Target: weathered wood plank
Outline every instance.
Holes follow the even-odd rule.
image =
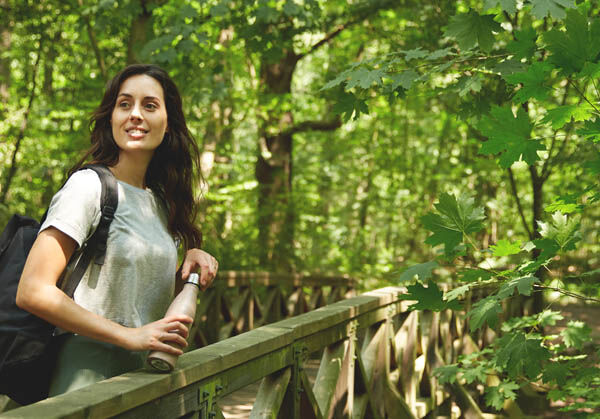
[[[250,419],[256,419],[265,418],[276,419],[278,415],[291,375],[291,367],[288,367],[264,378],[261,384],[252,410],[250,415]]]
[[[332,407],[335,402],[334,396],[346,351],[348,347],[348,340],[337,342],[325,348],[315,382],[313,389],[320,410],[325,418],[332,416]]]

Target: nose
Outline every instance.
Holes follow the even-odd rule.
[[[137,103],[132,107],[130,115],[130,119],[135,120],[142,120],[143,118],[141,111],[141,107],[139,103],[138,105]]]

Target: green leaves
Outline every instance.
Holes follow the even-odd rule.
[[[471,321],[469,330],[474,331],[481,327],[486,323],[492,328],[496,327],[498,320],[498,315],[503,312],[498,296],[493,295],[486,297],[474,304],[472,309],[468,314]]]
[[[405,270],[399,278],[399,282],[405,282],[413,280],[415,276],[421,281],[425,281],[431,277],[433,269],[437,268],[440,265],[435,261],[430,261],[422,264],[415,265]]]
[[[516,0],[485,0],[484,3],[484,10],[488,10],[488,9],[496,7],[499,4],[502,9],[503,10],[510,14],[515,13],[517,9],[516,8]]]
[[[350,92],[341,92],[338,97],[336,103],[333,108],[334,113],[341,114],[343,119],[347,122],[354,114],[354,119],[358,119],[359,115],[362,113],[368,114],[368,107],[365,100],[359,98]]]
[[[572,217],[568,218],[566,214],[557,212],[552,215],[552,222],[544,222],[538,221],[541,236],[556,243],[560,250],[575,250],[575,243],[581,239],[581,235],[579,231],[579,221],[577,217]]]
[[[527,58],[528,59],[532,57],[535,51],[536,47],[537,33],[531,26],[523,30],[515,31],[514,35],[515,40],[509,42],[506,49],[514,54],[514,58],[519,60],[523,58]]]
[[[516,118],[509,107],[502,107],[494,106],[491,110],[490,114],[483,117],[477,127],[488,139],[481,147],[479,153],[482,154],[493,155],[500,154],[499,162],[501,167],[506,168],[510,167],[513,163],[522,159],[531,165],[540,159],[537,153],[540,150],[545,150],[545,146],[538,140],[529,139],[531,131],[533,127],[525,110],[519,108]]]
[[[530,379],[536,379],[539,374],[542,370],[542,362],[550,358],[550,353],[547,348],[542,345],[542,340],[535,338],[528,338],[523,332],[515,332],[504,335],[496,340],[497,354],[496,358],[499,365],[507,369],[510,378],[515,378],[525,373]]]
[[[574,0],[530,0],[531,4],[532,4],[531,11],[532,14],[539,19],[542,19],[549,15],[555,19],[563,19],[566,14],[565,9],[574,9],[575,7]]]
[[[582,71],[587,61],[594,62],[596,57],[600,51],[600,43],[596,41],[600,38],[600,20],[595,19],[589,25],[587,18],[574,9],[567,12],[566,25],[566,31],[562,31],[558,29],[554,29],[545,34],[543,38],[547,45],[547,49],[553,54],[548,59],[557,66],[563,69],[563,72],[568,75]]]
[[[509,297],[513,295],[515,288],[518,290],[519,294],[528,296],[531,295],[532,290],[535,283],[540,283],[539,279],[533,276],[523,276],[525,277],[514,278],[507,281],[501,286],[498,295],[499,298],[504,299]]]
[[[465,14],[458,14],[451,18],[451,20],[445,32],[445,35],[455,39],[462,50],[469,50],[479,45],[480,49],[486,52],[491,51],[494,41],[494,32],[499,32],[503,29],[498,22],[494,21],[495,15],[480,15],[476,12],[472,10]]]
[[[489,246],[493,255],[497,257],[501,257],[516,254],[521,252],[521,242],[519,241],[512,243],[507,240],[503,239],[498,241],[496,245]]]
[[[460,370],[457,364],[452,364],[450,365],[442,366],[435,369],[434,372],[435,376],[439,379],[440,384],[452,383],[456,382],[458,374]]]
[[[541,122],[544,123],[551,122],[552,128],[555,130],[559,129],[563,127],[572,120],[577,121],[585,121],[593,115],[593,109],[590,105],[583,103],[585,104],[578,104],[561,106],[548,110],[546,115]]]
[[[566,347],[569,348],[573,347],[577,349],[582,349],[584,344],[591,341],[591,328],[581,321],[569,321],[567,328],[561,331],[560,335],[562,337]]]
[[[518,395],[514,391],[519,389],[519,385],[513,382],[509,381],[503,381],[497,386],[493,386],[485,388],[485,398],[486,404],[493,407],[498,410],[500,410],[503,408],[505,400],[515,400]]]
[[[462,308],[456,300],[448,301],[443,300],[443,293],[433,281],[429,280],[426,287],[422,285],[419,281],[413,285],[409,285],[407,288],[408,293],[401,296],[400,300],[415,300],[418,302],[408,307],[411,310],[425,310],[440,311],[448,309],[452,309],[457,310]]]
[[[522,84],[522,86],[516,93],[514,97],[515,103],[523,103],[532,98],[539,100],[545,100],[548,96],[551,87],[546,83],[546,79],[553,68],[547,63],[543,62],[536,62],[529,66],[526,72],[515,73],[510,75],[504,76],[504,79],[511,84],[515,85]]]
[[[436,212],[430,212],[421,218],[421,220],[425,228],[433,233],[425,242],[433,246],[443,244],[446,256],[452,255],[456,247],[463,241],[463,235],[467,235],[481,230],[483,226],[482,222],[485,218],[483,208],[475,206],[474,199],[464,196],[460,196],[458,200],[452,195],[444,193],[440,196],[439,202],[435,204]]]

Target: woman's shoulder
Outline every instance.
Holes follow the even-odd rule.
[[[101,182],[97,174],[92,169],[82,169],[73,173],[61,189],[56,195],[55,198],[61,198],[62,201],[67,200],[71,201],[75,204],[85,205],[91,208],[100,207],[100,203],[99,201],[102,187]]]

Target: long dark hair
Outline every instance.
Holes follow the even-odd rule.
[[[160,146],[156,149],[146,172],[145,183],[166,203],[168,214],[168,230],[183,242],[185,249],[201,247],[202,234],[194,223],[198,207],[192,190],[201,179],[200,162],[200,153],[195,140],[188,130],[182,108],[182,100],[176,85],[166,72],[156,65],[142,64],[134,64],[123,69],[108,83],[101,103],[91,116],[89,124],[91,132],[91,146],[84,156],[69,172],[70,175],[90,159],[90,163],[98,163],[113,167],[119,160],[119,149],[112,135],[111,118],[122,83],[131,76],[143,74],[152,77],[160,83],[163,89],[168,121],[168,130]]]

